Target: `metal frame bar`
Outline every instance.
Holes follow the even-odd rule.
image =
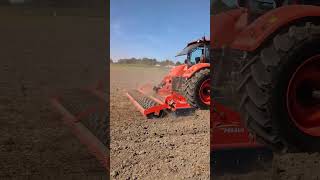
[[[77,118],[73,115],[65,108],[63,106],[59,101],[57,98],[51,98],[50,101],[53,106],[59,113],[63,115],[62,119],[67,126],[71,129],[73,134],[79,139],[82,144],[86,145],[88,149],[99,161],[108,171],[109,168],[109,160],[108,156],[109,152],[106,146],[94,135],[83,125],[79,122],[77,122]]]

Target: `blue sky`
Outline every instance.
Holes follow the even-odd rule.
[[[210,0],[111,0],[110,41],[111,59],[116,60],[123,58],[129,58],[133,57],[140,58],[144,57],[153,58],[160,60],[170,59],[171,60],[181,60],[185,58],[175,58],[176,53],[185,47],[187,42],[200,38],[204,35],[209,36],[210,24]]]

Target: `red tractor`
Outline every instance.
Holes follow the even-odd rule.
[[[213,99],[211,112],[212,142],[212,149],[242,147],[247,148],[252,147],[256,149],[263,146],[256,142],[267,145],[277,152],[311,152],[320,150],[320,10],[320,2],[315,0],[229,0],[211,0],[211,63],[214,67],[212,75],[212,87],[216,89],[212,94]]]
[[[133,102],[143,115],[147,116],[148,118],[161,117],[168,112],[174,112],[179,115],[183,115],[190,110],[198,109],[209,109],[210,105],[210,75],[209,52],[209,47],[210,41],[204,37],[202,38],[191,42],[176,56],[182,56],[186,55],[187,57],[184,64],[177,66],[170,70],[169,74],[165,76],[161,82],[156,86],[149,85],[149,84],[142,86],[136,90],[129,91],[127,95],[132,102]]]

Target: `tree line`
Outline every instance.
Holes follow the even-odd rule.
[[[159,60],[152,58],[154,59],[148,58],[131,58],[127,59],[120,59],[116,62],[111,59],[110,58],[110,63],[125,64],[138,64],[151,65],[153,66],[158,65],[162,66],[175,65],[179,65],[182,63],[178,62],[175,63],[171,60],[167,60],[169,59],[162,61],[157,61]]]

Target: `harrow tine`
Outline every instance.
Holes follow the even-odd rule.
[[[126,93],[126,94],[129,99],[134,105],[145,117],[149,118],[158,117],[162,117],[163,114],[165,109],[169,108],[169,106],[161,101],[155,98],[156,97],[149,96],[145,94],[139,89],[140,90],[133,90]]]
[[[126,93],[126,94],[129,99],[138,109],[141,113],[142,114],[145,116],[145,112],[144,114],[145,109],[132,97],[129,93]]]
[[[160,100],[150,95],[151,96],[148,96],[150,98],[156,102],[160,104],[162,104],[164,103]],[[138,91],[147,96],[146,94],[145,92],[140,89]]]

